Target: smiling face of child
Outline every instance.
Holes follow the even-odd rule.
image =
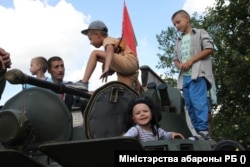
[[[152,118],[152,115],[151,110],[148,105],[147,105],[143,103],[138,103],[140,104],[137,104],[133,107],[132,116],[134,123],[135,123],[141,126],[147,126],[149,125]]]

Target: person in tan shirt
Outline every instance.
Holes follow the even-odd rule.
[[[91,76],[95,69],[97,62],[102,62],[102,73],[100,77],[101,81],[107,82],[108,76],[116,72],[117,76],[117,80],[124,83],[130,87],[138,86],[139,82],[138,79],[139,69],[139,65],[138,58],[124,42],[121,38],[115,38],[108,36],[108,29],[105,24],[101,21],[94,21],[89,25],[88,29],[82,30],[81,33],[85,35],[89,38],[91,45],[97,48],[104,47],[104,50],[96,50],[92,51],[88,60],[87,66],[82,80],[72,84],[67,84],[66,86],[86,91],[88,91],[89,80]]]

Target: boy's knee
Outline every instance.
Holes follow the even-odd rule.
[[[91,57],[95,57],[104,58],[106,54],[104,51],[98,50],[93,50],[90,55]]]
[[[97,55],[97,50],[93,50],[91,53],[91,55]]]

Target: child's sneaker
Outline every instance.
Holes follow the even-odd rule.
[[[88,83],[83,83],[81,80],[75,83],[66,83],[65,86],[69,88],[77,89],[83,91],[88,91]]]
[[[209,135],[209,132],[207,131],[199,131],[197,136],[193,136],[188,138],[190,140],[207,140],[211,139]]]

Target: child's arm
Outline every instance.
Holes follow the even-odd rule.
[[[123,136],[130,137],[134,137],[134,138],[138,137],[139,133],[138,129],[135,127],[131,127],[127,132],[123,133]]]
[[[174,60],[174,62],[175,66],[179,69],[181,69],[181,64],[179,60]]]
[[[171,137],[173,139],[184,139],[184,136],[180,133],[172,132]]]
[[[196,62],[203,59],[209,55],[212,54],[213,50],[209,48],[207,49],[205,49],[200,52],[196,55],[192,56],[191,58],[181,65],[181,70],[185,71],[189,69],[189,67],[190,69],[192,65]]]
[[[103,72],[100,78],[103,81],[107,82],[107,80],[109,73],[109,69],[114,53],[114,46],[110,44],[108,44],[105,49],[106,55],[105,59],[104,64]]]

